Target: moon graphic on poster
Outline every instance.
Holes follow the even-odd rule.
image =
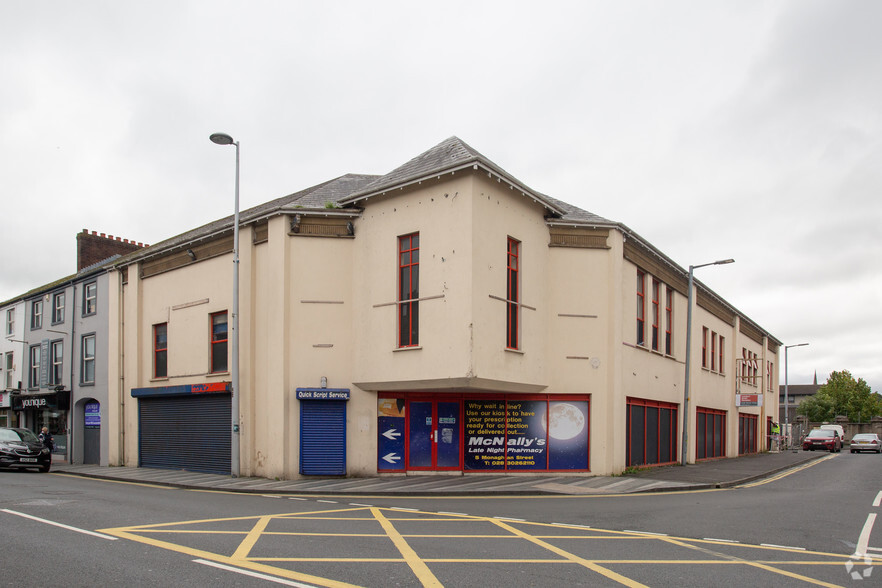
[[[569,403],[558,403],[551,406],[549,417],[549,425],[548,430],[550,437],[560,440],[568,440],[577,436],[584,430],[585,424],[585,418],[581,410]]]

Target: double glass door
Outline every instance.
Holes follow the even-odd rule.
[[[408,402],[407,414],[408,436],[407,469],[422,470],[434,470],[461,469],[462,462],[461,431],[461,401],[414,400]]]

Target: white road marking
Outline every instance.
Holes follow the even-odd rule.
[[[202,559],[193,560],[193,562],[252,577],[299,588],[317,588],[313,585],[305,584],[287,580],[280,578],[260,573],[242,569]]]
[[[586,525],[582,525],[563,523],[552,523],[552,525],[557,526],[570,528],[585,529],[591,529],[591,527]]]
[[[624,532],[641,534],[643,535],[664,536],[668,536],[668,534],[664,533],[648,532],[644,531],[628,530],[624,530]]]
[[[391,510],[399,511],[412,512],[418,512],[418,509],[413,508],[393,507],[392,506]]]
[[[880,491],[877,495],[872,505],[874,507],[879,507],[882,502],[882,491]]]
[[[23,513],[6,509],[2,509],[2,512],[22,517],[50,525],[88,535],[108,540],[117,540],[117,538],[110,536],[66,525],[59,523],[36,517]]]
[[[449,512],[440,511],[436,514],[444,515],[465,516],[469,516],[467,513]]]
[[[526,520],[525,519],[496,516],[497,517],[493,517],[494,519],[506,521],[519,522],[523,522]]]
[[[773,544],[762,543],[761,546],[776,548],[779,548],[795,550],[805,551],[805,547],[798,547],[781,545]]]
[[[321,503],[338,504],[338,502],[329,500],[317,500],[317,502]]]
[[[857,543],[854,557],[862,557],[867,554],[869,539],[877,515],[874,513],[870,513],[862,530]]]
[[[374,505],[367,504],[353,503],[349,503],[350,506],[363,507],[371,507]]]
[[[703,538],[703,540],[708,541],[720,542],[727,543],[740,543],[738,542],[740,541],[715,538]]]
[[[290,497],[287,499],[292,500],[304,501],[308,499],[305,498],[299,497]]]

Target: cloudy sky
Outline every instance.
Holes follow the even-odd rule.
[[[241,203],[243,209],[346,173],[385,173],[454,134],[533,188],[630,227],[684,267],[731,257],[736,264],[698,269],[695,276],[786,344],[811,343],[789,352],[789,382],[797,385],[845,368],[882,393],[882,33],[882,3],[874,1],[748,1],[465,2],[127,1],[0,1],[0,184],[4,230],[0,234],[0,301],[75,272],[75,234],[85,228],[151,244],[231,213],[235,150],[208,142],[211,132],[225,131],[241,142]]]

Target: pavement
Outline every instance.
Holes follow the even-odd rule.
[[[236,477],[187,471],[131,467],[109,467],[90,465],[53,464],[52,472],[122,482],[168,486],[180,488],[281,495],[393,495],[397,496],[470,495],[608,495],[729,488],[759,480],[823,457],[826,453],[788,450],[704,461],[694,464],[642,468],[633,473],[617,476],[565,475],[555,474],[529,475],[520,474],[420,475],[387,475],[376,477],[312,477],[293,480],[277,480],[254,477]]]

